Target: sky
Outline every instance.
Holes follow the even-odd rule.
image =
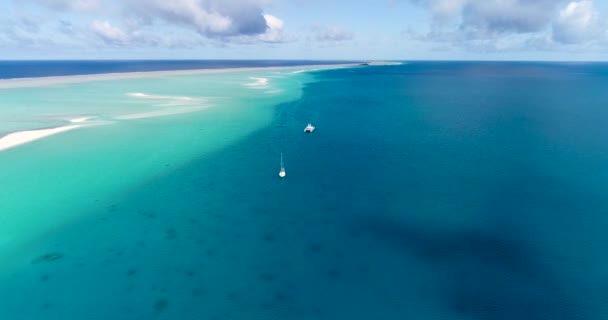
[[[608,0],[316,0],[0,0],[0,60],[31,59],[280,59],[345,60],[525,60],[608,61]]]

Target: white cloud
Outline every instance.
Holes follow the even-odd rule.
[[[471,0],[463,7],[461,28],[473,31],[481,35],[487,35],[511,33],[528,33],[540,31],[547,27],[554,15],[559,5],[560,0],[496,0],[492,1]]]
[[[265,14],[265,10],[274,0],[94,0],[23,0],[60,12],[68,11],[73,12],[77,11],[80,16],[76,20],[88,19],[95,21],[88,26],[79,26],[93,31],[98,36],[108,43],[116,44],[133,39],[131,32],[149,31],[162,29],[164,33],[181,29],[200,34],[200,39],[207,39],[214,43],[222,43],[285,42],[289,38],[283,30],[283,21],[276,16]],[[117,24],[123,26],[122,30],[106,21],[99,21],[99,15],[112,17]],[[148,40],[154,36],[148,35]],[[157,38],[163,37],[159,34]]]
[[[269,28],[269,29],[276,30],[282,30],[284,26],[284,22],[280,19],[274,16],[267,14],[264,15],[264,16],[266,23]]]
[[[500,34],[515,34],[539,32],[548,27],[563,0],[410,0],[415,3],[420,4],[429,10],[434,24],[433,29],[448,27],[454,28],[465,37],[474,40],[490,39]],[[437,33],[440,30],[432,30]]]
[[[126,44],[130,40],[130,36],[125,32],[119,28],[113,26],[107,21],[94,21],[90,27],[94,34],[95,34],[105,42],[109,44],[120,45]]]
[[[264,17],[267,25],[267,29],[265,33],[259,36],[259,39],[264,42],[276,43],[288,41],[290,37],[287,36],[284,31],[284,22],[280,19],[274,16],[269,14],[265,14]]]
[[[606,30],[606,24],[602,22],[599,12],[593,7],[593,0],[533,0],[409,0],[426,8],[431,16],[432,22],[429,31],[421,33],[409,29],[404,34],[413,40],[446,45],[471,51],[494,51],[559,50],[566,44],[583,44],[594,43],[600,46],[608,45]]]
[[[216,12],[209,12],[202,7],[201,3],[195,0],[176,0],[170,1],[155,0],[146,2],[136,1],[131,1],[128,9],[134,14],[143,16],[147,19],[160,19],[170,23],[174,23],[195,28],[199,33],[206,34],[224,34],[228,32],[233,24],[231,19]]]
[[[603,27],[598,12],[594,9],[592,1],[586,0],[585,1],[571,2],[564,8],[560,11],[558,19],[553,23],[553,39],[558,42],[568,44],[573,44],[587,42],[600,39],[604,36]]]
[[[230,0],[226,1],[206,0],[151,0],[147,1],[127,0],[125,10],[131,15],[151,23],[160,21],[174,25],[191,29],[206,37],[219,38],[233,37],[247,35],[252,36],[264,34],[270,26],[263,12],[262,5],[266,2],[259,0]]]

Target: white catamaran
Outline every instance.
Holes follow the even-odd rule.
[[[284,166],[283,158],[283,154],[281,152],[281,166],[279,174],[279,177],[283,178],[287,175],[286,174]]]

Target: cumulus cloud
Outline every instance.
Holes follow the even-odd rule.
[[[462,28],[476,30],[489,34],[498,33],[527,33],[539,31],[546,27],[551,20],[561,1],[551,0],[504,0],[488,1],[476,0],[468,3],[464,6],[462,17]]]
[[[280,19],[272,15],[266,14],[264,16],[267,26],[266,32],[260,35],[259,39],[264,42],[275,43],[290,41],[290,37],[284,32],[284,22]]]
[[[457,23],[458,30],[470,38],[489,38],[497,34],[537,32],[548,26],[563,0],[412,0],[416,3],[422,5],[430,10],[434,22],[443,25],[449,22]]]
[[[558,19],[553,23],[553,39],[558,42],[566,44],[574,44],[587,42],[603,38],[605,34],[604,28],[599,17],[599,13],[594,9],[592,1],[571,2],[564,8],[560,11]]]
[[[79,27],[107,43],[114,45],[132,43],[168,43],[157,39],[165,38],[161,35],[154,35],[154,30],[162,29],[164,35],[181,29],[184,36],[194,37],[190,32],[199,34],[201,39],[207,39],[211,42],[219,44],[231,42],[240,43],[252,43],[257,42],[276,43],[288,41],[293,38],[284,31],[284,22],[278,17],[266,13],[264,9],[270,5],[273,0],[123,0],[119,1],[103,0],[24,0],[61,13],[65,11],[78,12],[81,16],[76,20],[90,19],[88,24],[60,24],[61,33],[65,34]],[[106,17],[111,17],[114,22],[105,21]]]
[[[518,50],[527,49],[545,49],[554,48],[561,44],[583,43],[604,38],[606,28],[601,21],[599,14],[593,7],[593,0],[582,0],[570,2],[563,0],[409,0],[414,3],[422,6],[428,10],[433,22],[428,32],[420,34],[408,29],[406,33],[409,37],[417,40],[448,44],[469,49],[484,51]]]
[[[313,28],[314,39],[320,42],[340,42],[345,41],[352,40],[354,37],[353,33],[349,30],[340,27],[334,26],[320,26]]]
[[[189,28],[206,37],[227,37],[247,35],[257,35],[264,34],[270,27],[266,18],[263,13],[262,4],[265,2],[258,0],[229,0],[225,1],[215,0],[151,0],[147,1],[127,0],[125,8],[129,14],[147,22],[160,21],[171,24]]]

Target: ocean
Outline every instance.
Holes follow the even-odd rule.
[[[102,81],[0,90],[0,121],[9,132],[69,125],[68,119],[91,117],[83,127],[0,152],[0,319],[408,319],[483,320],[608,319],[608,247],[606,191],[608,187],[608,93],[608,68],[607,64],[507,62],[407,62],[400,65],[355,67],[301,72],[301,68]],[[280,154],[284,155],[287,177],[278,178]],[[311,135],[302,131],[309,121],[317,128]]]

